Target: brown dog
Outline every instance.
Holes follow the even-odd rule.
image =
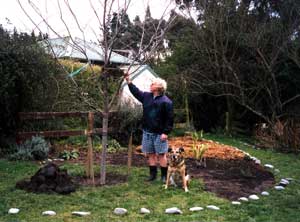
[[[168,153],[168,166],[167,177],[165,187],[166,190],[171,182],[173,185],[177,186],[175,182],[175,178],[179,175],[181,177],[183,189],[186,191],[184,192],[188,192],[189,175],[186,175],[186,166],[183,155],[184,151],[185,150],[181,147],[179,148],[169,148]]]

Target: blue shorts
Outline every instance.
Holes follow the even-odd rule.
[[[160,154],[167,153],[168,151],[168,144],[167,140],[162,141],[160,138],[161,136],[160,134],[152,133],[145,131],[143,131],[142,146],[142,152],[145,153],[155,153]]]

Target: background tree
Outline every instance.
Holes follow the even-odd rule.
[[[195,9],[197,20],[179,16],[169,36],[172,55],[167,61],[167,65],[174,64],[178,75],[183,76],[188,80],[191,106],[194,111],[194,117],[197,127],[208,129],[218,125],[223,127],[227,126],[229,133],[235,122],[244,123],[241,128],[250,129],[258,122],[267,122],[276,135],[276,123],[292,113],[288,110],[288,105],[299,103],[299,87],[293,83],[299,83],[298,67],[296,56],[298,48],[299,18],[299,3],[294,1],[254,1],[248,0],[242,1],[228,0],[209,1],[198,0],[194,1],[175,1],[186,10]],[[182,28],[184,23],[191,24],[187,27],[194,27],[194,34],[190,33],[189,28]],[[183,37],[176,39],[175,35]],[[208,117],[209,121],[204,116]]]
[[[57,83],[55,79],[59,76],[60,70],[53,60],[45,53],[44,49],[39,46],[38,41],[46,37],[41,34],[35,37],[34,32],[30,35],[26,33],[18,33],[15,29],[13,34],[6,30],[0,25],[0,98],[1,96],[0,105],[1,114],[0,119],[0,144],[6,144],[8,139],[15,138],[15,134],[17,127],[17,117],[18,112],[31,111],[49,111],[56,100]]]

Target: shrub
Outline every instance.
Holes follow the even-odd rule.
[[[34,136],[33,136],[31,140],[26,140],[24,144],[18,145],[15,146],[15,152],[9,156],[9,159],[14,160],[43,160],[47,158],[49,151],[49,145],[42,137]]]
[[[123,145],[127,145],[131,133],[135,134],[133,139],[134,139],[133,143],[140,143],[140,139],[142,131],[140,130],[141,128],[142,111],[142,107],[138,105],[133,106],[129,103],[124,102],[119,108],[119,112],[114,116],[110,120],[111,126],[118,129],[118,133],[114,134],[114,138],[117,138],[119,142]]]

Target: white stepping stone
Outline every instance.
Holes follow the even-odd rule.
[[[260,165],[261,163],[262,162],[258,159],[256,159],[255,161],[255,165],[256,164]]]
[[[274,167],[274,166],[270,164],[266,164],[264,165],[266,168],[273,169]]]
[[[207,209],[216,210],[220,210],[220,208],[214,205],[209,205],[208,204]]]
[[[274,188],[277,190],[283,190],[286,189],[282,186],[275,186]]]
[[[291,181],[295,180],[292,178],[286,178],[286,180]]]
[[[260,194],[264,196],[269,196],[270,195],[269,192],[265,191],[264,191]]]
[[[149,214],[150,212],[150,210],[146,208],[141,208],[140,211],[141,214]]]
[[[114,214],[119,215],[123,215],[127,213],[128,212],[127,209],[123,208],[115,208],[114,210]]]
[[[10,208],[8,212],[10,214],[15,214],[19,213],[20,210],[17,208]]]
[[[231,201],[232,205],[241,205],[241,202],[237,201],[232,201],[232,203]]]
[[[91,214],[90,212],[78,211],[74,211],[73,210],[72,215],[81,216],[87,216]]]
[[[249,199],[245,197],[241,197],[237,200],[239,200],[247,202],[248,200]]]
[[[42,215],[47,216],[55,216],[56,214],[56,212],[52,211],[46,211],[42,212]]]
[[[281,179],[280,184],[288,185],[290,182],[289,181],[285,179]]]
[[[256,195],[251,195],[250,194],[249,199],[254,200],[259,200],[259,197]]]
[[[273,170],[276,172],[274,173],[280,173],[280,170],[278,169]]]
[[[179,208],[175,207],[171,207],[173,208],[169,208],[165,210],[165,213],[168,214],[182,214],[182,212]]]
[[[188,209],[190,210],[189,211],[193,212],[200,211],[201,211],[205,208],[201,207],[193,207]]]

